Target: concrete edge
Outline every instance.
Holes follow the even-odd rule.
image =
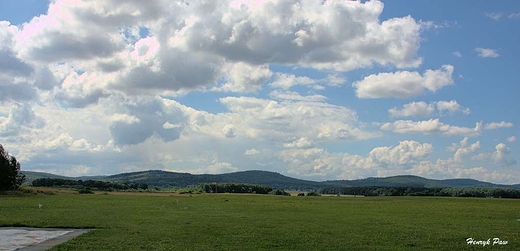
[[[40,230],[57,231],[70,231],[70,232],[52,239],[47,240],[34,245],[29,246],[17,249],[15,250],[24,251],[41,251],[50,249],[55,246],[61,244],[81,235],[96,229],[82,229],[60,228],[36,228],[22,227],[24,228],[16,227],[7,227],[6,229],[22,229],[30,231]]]

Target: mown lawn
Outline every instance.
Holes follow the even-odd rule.
[[[257,195],[206,194],[190,196],[155,196],[143,194],[94,195],[58,194],[54,195],[16,197],[12,196],[0,196],[0,226],[62,227],[91,228],[97,229],[52,249],[55,250],[408,250],[520,250],[520,201],[507,199],[418,197],[371,197],[359,198],[337,197],[292,197]],[[480,240],[497,238],[508,241],[507,245],[474,246],[466,243],[468,237]]]

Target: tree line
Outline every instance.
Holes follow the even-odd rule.
[[[260,185],[241,183],[204,183],[199,185],[201,192],[210,193],[244,193],[263,194],[267,194],[273,190],[270,186]]]
[[[412,187],[325,187],[319,189],[318,192],[322,194],[335,194],[352,195],[375,196],[437,196],[460,197],[478,197],[509,198],[520,198],[520,190],[511,188],[470,188],[460,187],[438,188]]]
[[[94,180],[73,180],[54,178],[40,178],[32,181],[32,186],[39,187],[46,187],[69,188],[74,188],[79,189],[88,188],[103,191],[128,190],[144,190],[148,189],[148,184],[130,183],[109,182]]]

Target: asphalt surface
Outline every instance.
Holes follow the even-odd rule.
[[[13,250],[28,251],[34,251],[47,250],[56,245],[60,244],[89,231],[92,229],[70,229],[48,228],[38,228],[16,227],[2,227],[0,230],[0,251],[9,251]]]

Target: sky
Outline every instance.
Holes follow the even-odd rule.
[[[187,1],[153,0],[147,1],[7,0],[0,2],[0,143],[21,162],[22,169],[70,176],[103,175],[149,170],[215,174],[249,170],[273,171],[292,177],[316,181],[402,175],[415,175],[436,179],[469,178],[504,184],[520,184],[518,129],[520,119],[518,104],[520,85],[517,75],[520,55],[520,1],[439,1],[255,0]]]

